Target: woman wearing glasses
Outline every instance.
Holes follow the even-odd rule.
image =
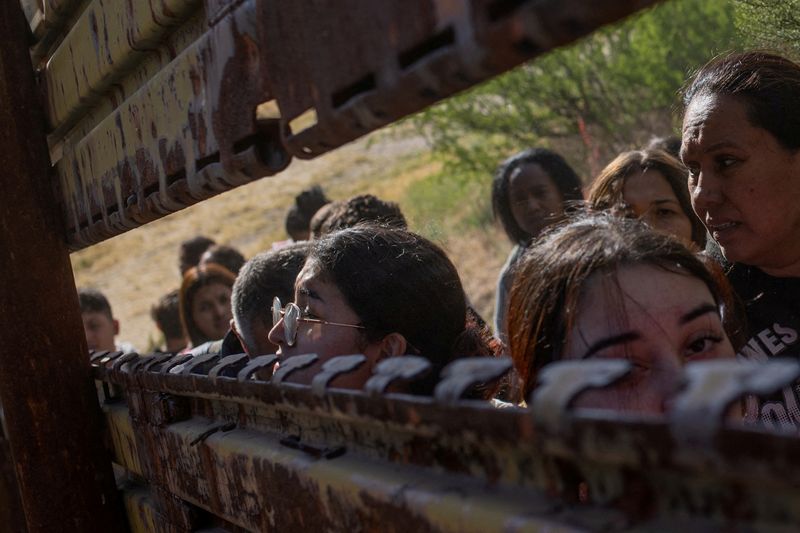
[[[317,364],[303,373],[295,374],[295,380],[308,383],[324,361],[335,356],[362,353],[368,361],[357,370],[334,380],[332,387],[360,388],[372,372],[374,365],[384,358],[412,354],[428,358],[434,366],[427,381],[416,383],[411,392],[424,393],[436,382],[439,370],[452,360],[462,356],[492,355],[488,331],[468,320],[464,292],[456,269],[443,250],[423,237],[403,230],[363,225],[336,232],[313,242],[310,254],[296,281],[294,304],[282,308],[277,304],[276,323],[269,335],[270,341],[279,346],[277,353],[281,359],[295,355],[313,353],[319,356]]]

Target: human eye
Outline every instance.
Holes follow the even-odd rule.
[[[319,319],[318,315],[312,312],[311,307],[307,305],[301,308],[300,309],[300,318],[305,319],[315,320]]]
[[[737,163],[738,159],[734,157],[727,155],[720,155],[716,157],[716,163],[719,169],[723,170],[729,168]]]
[[[684,350],[684,357],[687,359],[697,358],[710,355],[716,347],[723,341],[723,337],[719,333],[713,332],[701,332],[689,339]]]
[[[672,216],[676,214],[676,212],[674,209],[670,208],[661,207],[656,210],[656,212],[657,216],[662,217],[668,217]]]

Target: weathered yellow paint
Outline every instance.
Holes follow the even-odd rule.
[[[559,504],[534,491],[515,487],[487,486],[479,480],[440,472],[434,477],[428,469],[368,459],[350,453],[331,459],[318,459],[303,452],[281,445],[274,435],[239,429],[211,434],[200,444],[191,444],[209,424],[198,421],[188,421],[171,425],[158,440],[162,444],[158,451],[166,484],[174,494],[248,530],[261,530],[267,520],[270,527],[302,526],[288,509],[276,507],[277,494],[287,490],[304,495],[305,501],[297,504],[304,512],[317,514],[312,520],[336,524],[342,513],[376,522],[385,521],[389,531],[397,528],[389,525],[404,515],[437,531],[467,532],[540,531],[582,531],[569,525],[559,517]],[[257,476],[262,471],[281,471],[282,476],[273,480]],[[293,488],[280,484],[287,476],[293,480]]]
[[[131,533],[152,533],[161,530],[159,517],[149,493],[145,489],[123,490],[123,499],[131,530]]]
[[[48,116],[52,128],[66,129],[86,109],[92,106],[110,86],[129,72],[142,60],[147,53],[157,49],[167,32],[186,18],[191,11],[199,6],[200,0],[158,0],[146,2],[131,0],[94,0],[84,11],[65,39],[49,59],[44,73],[48,97]]]
[[[109,429],[114,456],[114,460],[121,466],[137,475],[142,476],[144,475],[140,461],[140,454],[137,448],[135,435],[131,422],[129,410],[124,404],[105,404],[103,409]]]
[[[236,9],[235,16],[226,18],[195,42],[79,140],[68,139],[63,146],[63,155],[57,166],[71,225],[76,228],[96,225],[97,219],[92,220],[92,211],[98,211],[103,224],[72,238],[73,245],[78,247],[127,230],[159,216],[179,210],[189,204],[263,175],[259,162],[252,157],[236,157],[230,154],[221,154],[220,162],[197,167],[197,161],[221,151],[216,127],[225,68],[237,49],[237,41],[255,40],[254,0],[249,0]],[[168,194],[168,178],[178,174],[187,181],[188,196],[174,198]],[[243,84],[256,84],[257,80],[236,80]],[[255,119],[255,104],[251,110],[253,123]]]

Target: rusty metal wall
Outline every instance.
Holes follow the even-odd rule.
[[[189,361],[184,357],[98,354],[93,357],[96,377],[125,391],[106,398],[106,412],[114,443],[116,462],[134,474],[149,505],[127,505],[133,522],[163,530],[187,531],[224,523],[223,529],[253,531],[325,530],[334,531],[477,531],[734,530],[791,530],[799,521],[800,440],[793,436],[774,434],[726,420],[727,407],[748,393],[769,394],[800,374],[797,363],[776,362],[745,367],[727,361],[689,365],[684,386],[666,417],[644,417],[570,408],[570,402],[586,389],[607,386],[625,375],[629,367],[621,361],[564,363],[549,367],[530,409],[492,407],[487,403],[460,399],[472,384],[495,380],[510,365],[506,359],[457,361],[430,398],[384,392],[395,380],[411,381],[425,361],[406,356],[382,365],[361,391],[332,390],[327,384],[339,374],[357,370],[358,358],[347,356],[328,361],[309,386],[293,383],[292,372],[308,365],[312,357],[299,356],[286,360],[273,376],[275,357],[207,356]]]
[[[658,0],[630,0],[598,3],[590,0],[230,0],[44,0],[23,0],[33,33],[32,58],[41,68],[42,91],[50,129],[50,154],[59,178],[71,250],[85,247],[242,184],[282,171],[293,157],[312,158],[509,69],[548,50],[567,43]]]
[[[0,401],[2,408],[3,437],[0,441],[0,505],[3,518],[0,528],[24,530],[26,521],[28,531],[118,531],[124,527],[109,460],[101,441],[101,416],[86,359],[86,345],[68,251],[64,239],[63,217],[49,177],[43,113],[37,100],[36,86],[27,46],[27,28],[18,2],[1,2],[0,7],[0,34],[5,39],[0,47],[0,185],[0,270],[4,274],[0,289]]]

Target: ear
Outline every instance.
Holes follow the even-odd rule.
[[[116,336],[119,334],[120,328],[119,322],[117,319],[113,319],[112,321],[114,332],[114,336]]]
[[[406,339],[401,333],[394,332],[385,336],[379,343],[379,360],[385,358],[403,355],[406,353],[407,343]]]
[[[241,335],[236,328],[235,322],[232,318],[230,321],[230,328],[234,335],[238,338],[239,342],[247,355],[250,356],[250,352]]]

